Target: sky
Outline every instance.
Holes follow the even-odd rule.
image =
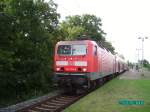
[[[59,5],[58,6],[57,12],[61,14],[61,20],[65,20],[65,17],[71,15],[72,15],[93,14],[102,19],[102,29],[107,33],[106,38],[106,40],[112,43],[116,50],[114,50],[120,54],[124,55],[125,59],[130,61],[135,63],[138,59],[142,59],[142,50],[138,50],[138,49],[142,49],[142,40],[137,38],[140,37],[142,38],[149,37],[149,39],[145,39],[144,44],[144,59],[148,59],[150,63],[150,51],[149,53],[150,45],[150,12],[149,14],[150,8],[150,0],[54,0],[54,2]]]

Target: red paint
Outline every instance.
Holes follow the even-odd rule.
[[[83,72],[82,70],[83,68],[87,68],[87,71],[85,72],[94,72],[98,73],[102,72],[108,74],[106,73],[111,73],[120,72],[124,70],[125,65],[124,61],[120,58],[114,55],[108,51],[104,48],[99,47],[96,43],[96,42],[89,40],[84,40],[80,41],[61,41],[57,43],[55,48],[54,65],[54,69],[57,73],[56,68],[59,67],[64,67],[64,71],[62,72]],[[61,45],[78,45],[83,44],[87,45],[87,54],[85,55],[70,56],[68,55],[59,55],[57,54],[58,46]],[[87,66],[75,66],[75,61],[87,61]],[[56,65],[56,61],[67,61],[68,63],[68,65],[66,66],[60,66]],[[97,53],[95,55],[95,48],[97,49]]]

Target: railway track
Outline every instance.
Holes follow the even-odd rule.
[[[98,85],[96,88],[89,91],[80,95],[70,95],[62,94],[49,98],[45,100],[32,105],[17,111],[18,112],[61,112],[61,111],[69,106],[75,102],[89,93],[102,86],[110,80],[113,79],[113,77],[109,78],[109,80],[105,80],[103,84],[102,85]]]
[[[64,94],[56,96],[55,96],[51,98],[46,100],[33,105],[26,108],[22,109],[16,112],[58,112],[62,111],[62,110],[70,105],[81,98],[82,97],[86,95],[62,95]]]

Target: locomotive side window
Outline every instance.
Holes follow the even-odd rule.
[[[94,46],[94,55],[97,55],[97,46]]]
[[[59,44],[57,53],[61,55],[71,55],[71,45],[60,45]]]

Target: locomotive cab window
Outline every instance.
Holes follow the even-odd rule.
[[[61,55],[71,55],[71,45],[60,45],[59,44],[57,53]]]
[[[85,45],[59,45],[58,48],[57,53],[60,55],[86,55],[87,53],[87,46]]]
[[[72,45],[72,54],[75,55],[86,55],[87,51],[87,49],[86,45]]]
[[[97,46],[94,46],[94,55],[97,55]]]

